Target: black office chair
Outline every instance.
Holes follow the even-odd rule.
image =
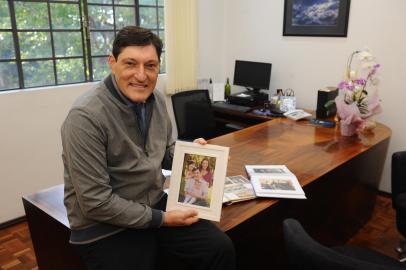
[[[191,90],[177,93],[171,96],[172,103],[178,134],[178,139],[190,141],[200,137],[208,139],[230,132],[235,131],[235,129],[220,127],[222,126],[216,126],[216,122],[214,117],[208,92],[208,90]]]
[[[331,248],[326,247],[317,242],[309,236],[298,221],[293,219],[286,219],[283,223],[283,230],[286,248],[288,254],[290,269],[297,270],[334,270],[402,270],[406,269],[403,264],[392,258],[377,252],[370,250],[352,246],[347,246]]]
[[[391,170],[392,192],[392,203],[393,207],[396,211],[396,220],[397,228],[400,233],[403,237],[406,237],[406,151],[401,151],[399,152],[395,152],[392,156]],[[406,255],[406,240],[401,240],[399,245],[396,249],[400,256]]]

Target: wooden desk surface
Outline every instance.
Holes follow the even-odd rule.
[[[227,175],[246,175],[244,165],[271,165],[286,165],[297,177],[303,187],[311,183],[322,176],[386,139],[390,137],[391,133],[390,129],[381,123],[370,133],[362,133],[357,136],[349,137],[342,137],[338,126],[334,128],[326,128],[309,125],[307,120],[297,122],[283,118],[278,118],[270,121],[210,140],[208,143],[230,147],[230,159],[227,170]],[[223,231],[228,231],[267,208],[277,203],[278,199],[258,199],[222,207],[222,217],[219,225]]]
[[[24,196],[23,195],[23,200],[27,201],[67,227],[70,228],[67,216],[67,212],[63,202],[64,194],[64,184],[60,184],[40,191],[36,193]]]
[[[326,128],[309,125],[307,121],[297,122],[282,118],[278,118],[270,121],[210,140],[209,143],[230,147],[230,159],[227,170],[227,175],[246,175],[244,165],[258,165],[281,164],[286,165],[297,177],[303,187],[314,181],[330,171],[384,140],[389,138],[391,134],[390,129],[379,123],[372,133],[362,133],[357,136],[349,137],[340,136],[339,127],[331,128]],[[266,199],[262,198],[245,202],[241,202],[223,207],[222,216],[219,226],[224,231],[228,231],[262,211],[277,203],[279,199]],[[65,208],[61,199],[63,195],[63,184],[23,197],[66,226],[69,227]]]

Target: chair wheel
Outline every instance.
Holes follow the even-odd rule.
[[[405,250],[400,247],[396,247],[395,250],[397,253],[401,254],[405,253]]]

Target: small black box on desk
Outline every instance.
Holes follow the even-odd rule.
[[[336,108],[334,105],[327,109],[325,106],[326,103],[331,100],[334,100],[335,98],[338,94],[338,88],[336,87],[327,87],[319,90],[318,91],[317,105],[316,114],[316,118],[324,119],[335,115],[336,113]]]

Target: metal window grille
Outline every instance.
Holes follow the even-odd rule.
[[[108,72],[107,58],[111,50],[111,46],[117,32],[124,26],[133,24],[149,28],[162,38],[164,37],[163,11],[163,0],[49,0],[9,0],[0,2],[0,91],[95,81],[102,79]],[[160,73],[165,71],[164,62]]]

